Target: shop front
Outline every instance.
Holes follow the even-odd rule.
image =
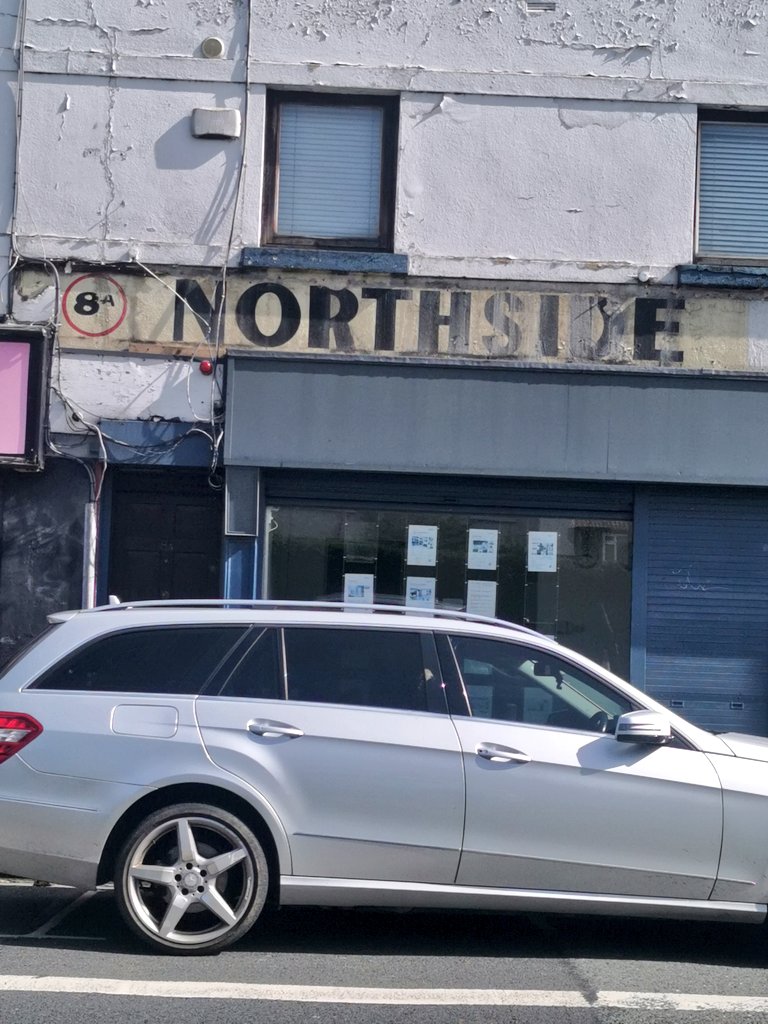
[[[62,346],[190,360],[224,351],[207,346],[213,336],[226,344],[226,388],[219,411],[225,415],[222,573],[218,591],[223,597],[356,602],[458,610],[515,620],[556,638],[621,674],[700,725],[768,733],[768,350],[768,322],[762,297],[701,288],[623,287],[586,295],[582,287],[415,280],[399,277],[249,270],[232,274],[224,295],[213,276],[151,278],[115,274],[99,286],[100,304],[79,302],[79,278],[61,280],[72,305],[60,328]],[[205,594],[216,591],[221,507],[213,501],[201,530],[196,495],[181,495],[172,480],[151,504],[157,515],[180,525],[179,557],[205,566]],[[130,528],[138,480],[113,481]],[[111,531],[111,570],[117,574],[116,547],[124,546],[117,516]],[[167,537],[147,530],[167,564]],[[18,287],[31,296],[37,280],[25,275]],[[195,499],[179,521],[176,510],[186,498]]]
[[[628,675],[630,647],[632,489],[568,486],[537,487],[526,481],[441,478],[364,475],[364,493],[354,474],[265,472],[265,506],[262,596],[278,599],[322,600],[461,610],[522,623],[571,645],[617,673]]]
[[[374,602],[462,609],[522,622],[583,652],[706,726],[767,732],[768,540],[768,451],[761,442],[768,427],[768,390],[763,379],[585,369],[532,369],[502,365],[280,356],[237,352],[229,356],[227,456],[228,494],[229,596]]]

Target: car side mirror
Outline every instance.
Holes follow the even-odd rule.
[[[672,733],[669,720],[663,713],[646,710],[639,710],[620,715],[617,721],[615,731],[615,737],[618,741],[652,745],[662,745],[670,741],[672,737]]]

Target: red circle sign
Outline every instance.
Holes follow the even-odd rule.
[[[122,287],[114,278],[101,274],[79,276],[67,287],[62,299],[62,312],[65,320],[75,333],[87,337],[101,337],[111,334],[121,325],[127,313],[127,297]]]

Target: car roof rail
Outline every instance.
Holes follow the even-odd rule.
[[[135,609],[202,608],[284,609],[382,613],[397,615],[415,615],[460,621],[474,622],[493,625],[549,640],[553,638],[527,626],[499,618],[446,608],[416,608],[404,605],[351,603],[320,601],[222,598],[218,599],[176,599],[131,601],[107,604],[84,610],[86,614]]]

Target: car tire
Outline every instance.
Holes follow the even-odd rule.
[[[252,830],[238,816],[213,805],[188,803],[165,807],[147,816],[127,837],[117,857],[114,878],[115,897],[124,921],[139,937],[159,951],[184,955],[216,952],[235,942],[251,928],[263,909],[268,889],[268,864],[262,847]]]

